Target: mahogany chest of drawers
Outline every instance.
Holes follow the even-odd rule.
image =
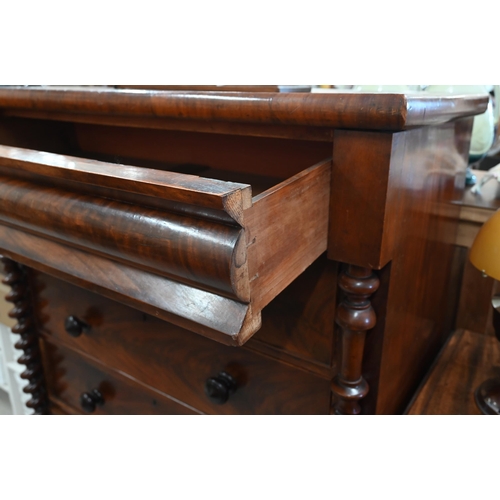
[[[0,247],[12,310],[27,387],[34,413],[173,414],[315,414],[400,413],[450,329],[452,276],[450,260],[457,226],[454,201],[461,196],[473,115],[486,109],[486,96],[439,97],[396,94],[299,94],[72,88],[14,88],[0,88]]]

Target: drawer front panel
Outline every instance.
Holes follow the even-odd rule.
[[[37,298],[37,313],[42,331],[52,338],[101,361],[105,365],[120,371],[205,413],[220,414],[324,414],[329,412],[330,395],[329,382],[310,374],[242,348],[227,347],[175,326],[40,273],[36,278]],[[216,377],[222,372],[230,374],[236,380],[237,388],[225,404],[216,404],[204,393],[208,379]],[[91,327],[76,338],[65,332],[65,320],[73,315]]]
[[[152,168],[124,165],[4,145],[0,145],[0,240],[4,254],[15,261],[61,278],[127,304],[180,326],[227,345],[244,345],[261,326],[261,310],[322,254],[327,248],[331,160],[324,159],[285,179],[269,177],[259,180],[231,170],[227,172],[202,166],[204,176],[214,175],[217,179],[167,171],[169,164],[157,164]],[[145,281],[159,280],[169,288],[169,295],[148,293]],[[254,198],[250,182],[268,186]],[[231,309],[239,309],[237,316],[224,314],[225,305],[229,300]],[[246,183],[230,182],[234,175]],[[209,297],[199,299],[200,293]]]
[[[0,176],[0,220],[16,226],[49,236],[114,258],[132,262],[136,265],[179,280],[198,283],[203,287],[213,288],[241,299],[248,300],[249,296],[232,286],[238,281],[234,275],[234,261],[242,231],[240,227],[142,207],[131,208],[129,204],[88,195],[60,191],[52,187],[41,186],[37,183]]]
[[[43,359],[47,374],[46,379],[50,398],[56,403],[61,402],[76,413],[102,414],[113,415],[140,414],[196,414],[197,412],[139,384],[120,376],[114,376],[83,356],[68,349],[48,342],[42,342]],[[81,398],[84,392],[90,400],[90,406],[82,407]],[[104,401],[95,401],[94,389],[98,391]]]

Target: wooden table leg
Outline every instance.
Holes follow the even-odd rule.
[[[361,413],[360,400],[367,395],[369,389],[368,384],[362,376],[362,364],[366,332],[374,327],[376,323],[376,316],[370,301],[370,297],[379,288],[379,279],[369,268],[350,265],[340,276],[339,285],[345,295],[337,310],[336,322],[340,326],[342,338],[341,358],[338,373],[332,382],[332,390],[336,397],[334,405],[334,413],[339,414],[355,415]]]

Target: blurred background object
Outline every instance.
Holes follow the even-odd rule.
[[[470,260],[473,265],[485,275],[500,281],[500,211],[497,211],[482,227],[477,236],[471,249],[470,256]],[[483,414],[494,415],[500,415],[500,377],[494,377],[482,383],[476,391],[475,396],[476,403]],[[498,297],[494,297],[492,303],[495,312],[494,317],[495,334],[500,341],[500,301]]]

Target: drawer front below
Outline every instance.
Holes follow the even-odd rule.
[[[37,307],[36,312],[41,330],[44,335],[98,360],[104,365],[127,374],[133,378],[197,409],[204,413],[215,414],[325,414],[329,413],[330,397],[329,381],[243,348],[227,347],[181,328],[51,277],[39,274],[36,279],[37,297]],[[222,372],[229,374],[236,382],[236,390],[230,394],[223,405],[206,395],[206,387],[210,379],[217,379]],[[65,320],[70,316],[76,316],[90,328],[74,338],[65,331]]]
[[[104,370],[96,363],[68,349],[58,345],[42,341],[43,358],[49,395],[56,408],[67,406],[74,413],[104,414],[111,415],[144,414],[196,414],[197,412],[135,382],[119,375],[112,375],[108,370]],[[84,399],[86,403],[82,404],[82,397],[85,393]],[[100,394],[102,400],[97,399]],[[99,394],[93,392],[97,390]]]

